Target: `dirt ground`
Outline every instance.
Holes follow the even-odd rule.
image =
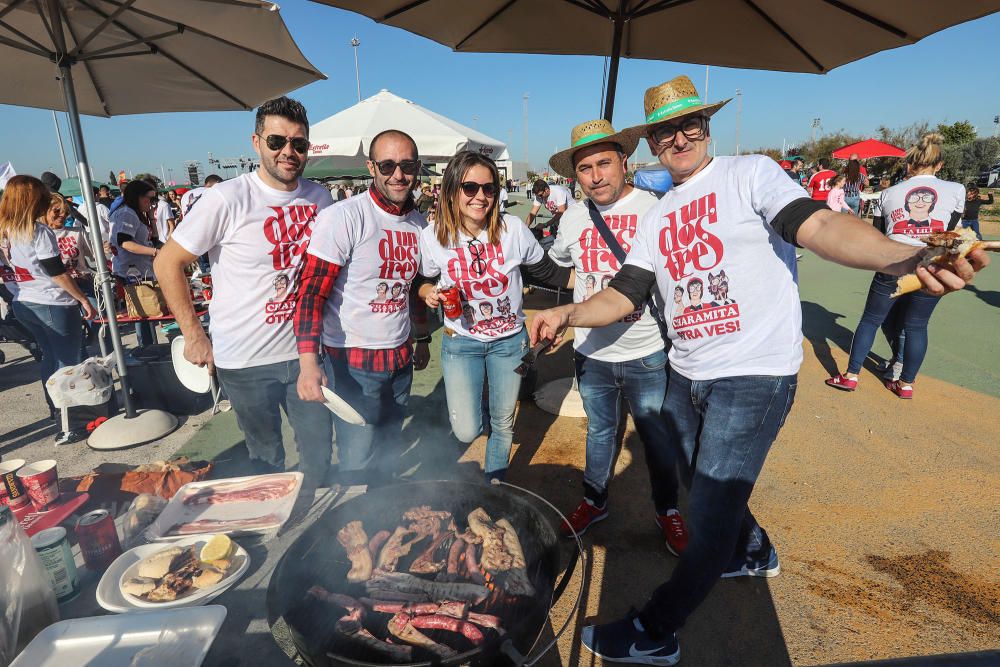
[[[904,403],[884,389],[870,371],[864,374],[861,388],[854,395],[833,391],[822,384],[828,374],[808,341],[794,409],[771,452],[750,504],[778,548],[783,571],[778,578],[723,580],[679,634],[684,665],[811,665],[1000,649],[1000,508],[1000,454],[995,446],[1000,428],[1000,400],[931,378],[922,378],[916,400]],[[611,517],[583,536],[588,558],[581,611],[546,664],[602,665],[579,644],[579,631],[587,622],[608,622],[643,604],[654,586],[667,577],[676,563],[660,542],[654,522],[641,446],[630,424],[611,490]],[[586,420],[554,417],[525,402],[517,420],[510,480],[542,494],[566,512],[580,500]],[[569,345],[541,363],[541,381],[567,373]],[[562,623],[580,587],[576,578],[552,613],[553,625]],[[482,461],[484,441],[481,437],[462,457],[462,461]],[[846,364],[846,352],[833,349],[834,360]]]

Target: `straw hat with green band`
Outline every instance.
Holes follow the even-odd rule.
[[[549,160],[549,164],[554,171],[565,178],[575,178],[575,172],[573,161],[573,154],[590,145],[601,143],[614,143],[619,145],[626,155],[630,155],[636,150],[640,136],[617,132],[608,120],[601,119],[586,122],[573,128],[571,132],[570,148],[554,154]]]
[[[695,113],[702,113],[709,117],[729,102],[732,98],[713,104],[705,104],[700,97],[694,85],[687,76],[678,76],[668,82],[646,89],[644,97],[645,124],[626,129],[622,133],[632,133],[638,136],[646,136],[648,128],[657,124]]]

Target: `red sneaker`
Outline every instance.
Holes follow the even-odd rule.
[[[673,555],[678,556],[685,550],[689,540],[689,536],[683,519],[678,510],[668,510],[667,515],[656,515],[656,522],[660,528],[665,540],[666,545],[668,549]]]
[[[902,399],[913,399],[913,387],[909,384],[905,383],[900,380],[886,380],[884,383],[887,389],[888,389]]]
[[[857,388],[858,382],[858,378],[849,378],[843,374],[839,374],[826,380],[825,383],[828,386],[845,391],[853,391]]]
[[[584,499],[568,518],[568,522],[563,522],[561,529],[561,534],[565,537],[572,538],[574,530],[579,535],[583,534],[591,524],[595,523],[607,518],[608,514],[607,507],[602,508],[598,508],[585,500]]]

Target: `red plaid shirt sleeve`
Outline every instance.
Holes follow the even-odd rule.
[[[294,319],[294,330],[297,342],[298,353],[319,353],[321,349],[323,311],[326,301],[332,291],[340,266],[307,253],[300,275],[300,282]]]

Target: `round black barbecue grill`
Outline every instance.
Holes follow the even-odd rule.
[[[566,560],[565,571],[557,584],[558,573],[563,571],[558,525],[539,508],[541,503],[553,507],[533,493],[508,484],[490,485],[451,481],[409,483],[376,489],[347,501],[325,513],[293,543],[279,563],[270,582],[267,601],[270,623],[283,617],[302,660],[312,667],[333,665],[378,666],[392,665],[531,664],[555,643],[550,643],[532,658],[528,658],[546,625],[549,611],[567,585],[582,551],[579,541]],[[472,608],[502,617],[503,632],[487,631],[479,646],[451,634],[448,643],[460,653],[444,660],[415,648],[411,662],[395,662],[359,643],[346,639],[334,629],[344,610],[308,594],[311,588],[318,585],[330,592],[358,598],[366,595],[364,585],[346,581],[351,563],[344,548],[337,541],[337,532],[351,521],[362,521],[369,536],[382,529],[392,531],[406,510],[422,505],[451,512],[457,523],[464,523],[469,513],[481,506],[495,522],[505,517],[516,529],[527,565],[526,572],[534,592],[533,596],[492,596],[486,607]],[[384,624],[390,616],[368,613],[364,622],[378,638],[386,638]],[[499,578],[498,591],[504,585]]]

